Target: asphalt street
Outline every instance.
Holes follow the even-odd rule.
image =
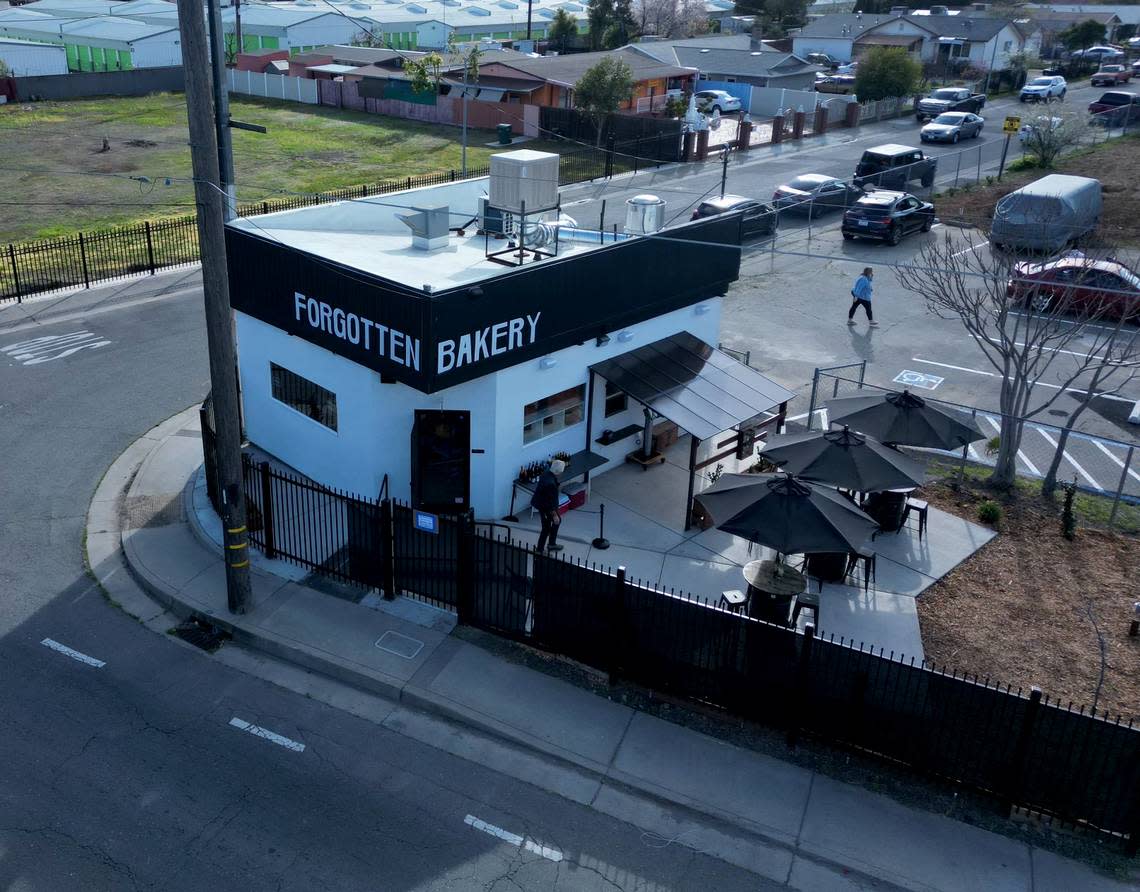
[[[421,741],[434,734],[441,748],[464,736],[448,727],[411,736],[247,675],[230,664],[243,653],[229,645],[216,660],[174,639],[149,632],[109,603],[84,572],[82,532],[88,503],[103,471],[125,447],[159,421],[200,400],[208,388],[200,296],[186,272],[0,310],[0,505],[0,679],[0,889],[240,889],[777,889],[747,871],[611,816],[521,782],[490,758],[471,761]]]

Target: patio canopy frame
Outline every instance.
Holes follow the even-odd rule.
[[[587,403],[586,446],[593,444],[596,379],[603,379],[644,407],[643,446],[625,457],[647,469],[652,459],[652,429],[655,419],[663,417],[691,436],[684,530],[692,528],[696,471],[729,457],[742,460],[752,452],[756,439],[765,439],[771,426],[781,433],[786,420],[788,403],[795,394],[688,332],[681,332],[590,366]],[[714,454],[699,463],[698,454],[702,442],[712,441]]]

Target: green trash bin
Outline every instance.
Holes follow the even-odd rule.
[[[500,123],[497,126],[498,144],[503,145],[510,145],[512,142],[512,125],[509,123]]]

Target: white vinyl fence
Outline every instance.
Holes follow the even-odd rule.
[[[229,92],[263,97],[293,101],[309,104],[319,104],[318,85],[317,80],[279,75],[273,75],[231,69],[227,71]]]

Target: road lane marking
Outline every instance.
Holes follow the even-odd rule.
[[[1101,492],[1105,491],[1103,487],[1089,474],[1085,470],[1076,460],[1072,458],[1067,449],[1063,452],[1063,458],[1069,462],[1075,469],[1092,487]],[[1033,428],[1056,450],[1058,443],[1043,429],[1039,427]]]
[[[558,850],[544,845],[481,820],[469,814],[464,818],[464,823],[479,831],[486,833],[512,845],[524,849],[554,862],[559,862],[563,860],[563,854]]]
[[[1034,476],[1043,476],[1037,467],[1031,462],[1020,448],[1017,450],[1017,456],[1026,466]],[[982,414],[981,417],[985,418],[1000,436],[1001,430],[1001,426],[995,418],[987,414]]]
[[[951,255],[952,258],[956,258],[964,254],[971,252],[987,245],[989,241],[984,241],[976,245],[972,244],[966,249],[957,252]]]
[[[41,641],[42,645],[47,647],[72,659],[95,668],[102,668],[107,664],[103,661],[89,656],[64,645],[50,638],[46,638]]]
[[[61,335],[44,336],[10,344],[0,348],[0,352],[5,353],[25,366],[39,364],[64,358],[85,349],[96,349],[110,344],[110,340],[104,340],[86,329]]]
[[[257,737],[265,739],[278,745],[296,752],[304,752],[305,744],[295,741],[259,726],[254,725],[235,717],[230,720],[229,725]]]
[[[913,362],[921,363],[985,376],[998,377],[997,373],[928,360],[917,357],[912,357]],[[1036,380],[1031,383],[1036,386],[1082,394],[1087,394],[1087,390],[1071,387],[1065,387]],[[1095,393],[1093,397],[1125,402],[1131,404],[1136,403],[1135,399],[1120,396],[1105,392]]]

